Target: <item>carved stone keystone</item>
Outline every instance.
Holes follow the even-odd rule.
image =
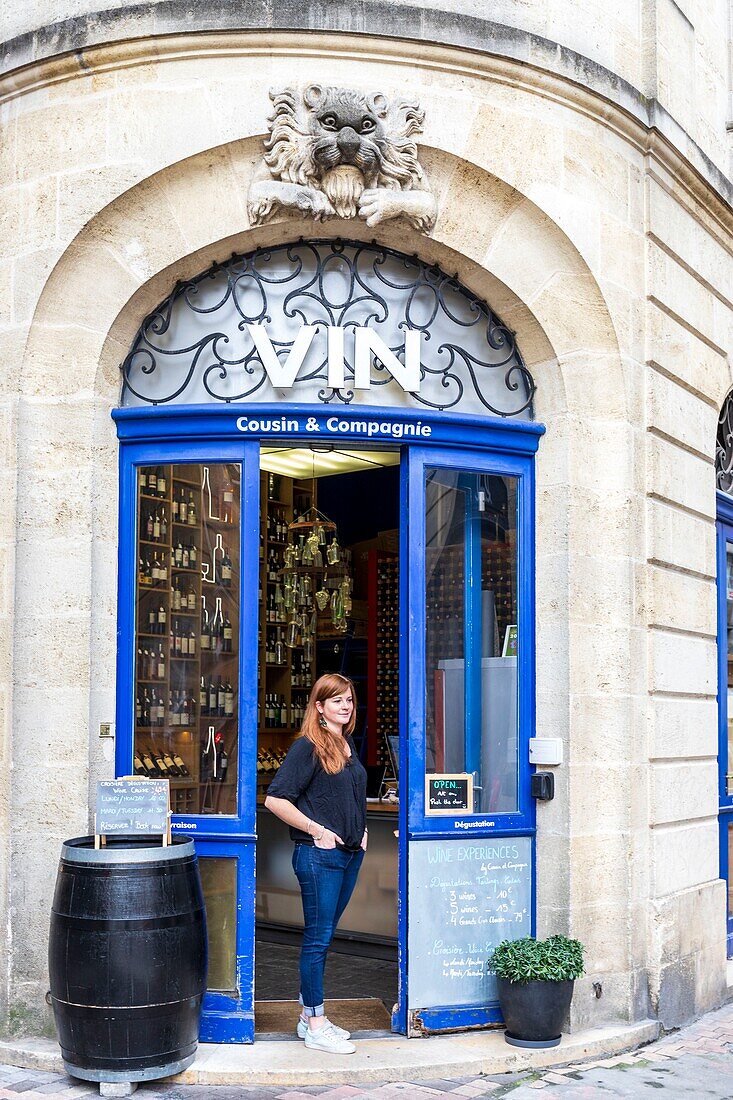
[[[249,189],[248,206],[251,225],[262,225],[280,209],[294,209],[317,219],[361,217],[370,228],[395,217],[405,217],[418,231],[429,232],[434,226],[438,209],[424,170],[419,162],[415,136],[421,133],[424,114],[416,103],[405,100],[390,100],[382,94],[367,95],[361,91],[313,84],[302,90],[287,88],[269,93],[275,109],[270,118],[265,157]]]

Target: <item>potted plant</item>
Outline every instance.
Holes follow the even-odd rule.
[[[499,1002],[506,1026],[505,1039],[510,1044],[523,1047],[552,1047],[560,1044],[562,1024],[570,1007],[575,980],[584,974],[583,944],[559,934],[542,941],[531,937],[502,941],[490,956],[488,968],[496,974]]]

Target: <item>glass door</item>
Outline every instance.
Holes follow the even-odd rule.
[[[733,861],[733,524],[720,522],[718,526],[718,641],[719,675],[718,709],[719,723],[719,811],[720,833],[720,875],[727,883],[727,957],[733,957],[733,885],[731,878]]]
[[[534,726],[532,505],[532,460],[478,452],[411,447],[403,477],[408,506],[409,582],[406,615],[409,655],[409,739],[407,970],[408,1031],[437,1030],[499,1021],[495,982],[486,965],[491,949],[502,939],[529,935],[533,928],[534,880],[534,805],[530,795],[528,744]]]
[[[207,453],[198,448],[145,446],[125,449],[122,473],[123,537],[121,541],[121,636],[130,642],[120,646],[117,773],[169,779],[174,831],[195,838],[205,896],[209,942],[208,992],[205,1001],[202,1040],[250,1042],[253,1038],[252,963],[254,951],[254,795],[252,778],[257,719],[258,509],[258,457],[256,445],[224,444]]]

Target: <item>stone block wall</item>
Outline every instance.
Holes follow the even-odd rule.
[[[138,4],[117,0],[70,0],[50,6],[40,0],[24,0],[6,7],[0,16],[0,39],[8,43],[8,63],[12,67],[69,50],[115,41],[186,32],[294,30],[313,33],[321,30],[357,34],[379,34],[409,41],[459,45],[499,56],[508,55],[586,85],[604,82],[625,96],[640,94],[669,116],[676,141],[682,148],[689,137],[724,175],[730,173],[731,142],[725,128],[731,117],[731,27],[728,0],[621,0],[612,7],[600,0],[500,0],[489,9],[479,0],[363,0],[360,5],[330,4],[327,19],[318,0],[284,0],[276,5],[262,5],[253,0],[212,0],[192,8],[181,0],[147,0]]]

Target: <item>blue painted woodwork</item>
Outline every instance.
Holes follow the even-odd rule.
[[[401,583],[407,587],[407,638],[409,711],[406,723],[408,772],[408,838],[428,840],[439,838],[535,835],[535,802],[530,796],[529,738],[535,734],[534,639],[534,488],[532,451],[521,456],[503,450],[413,445],[409,446],[406,461],[409,523],[408,550],[409,569],[401,572]],[[517,478],[518,740],[519,780],[517,813],[463,814],[452,817],[433,817],[425,815],[424,794],[426,717],[425,712],[426,567],[425,560],[425,472],[432,467],[509,476]],[[412,1019],[408,1011],[409,1031],[453,1029],[500,1021],[497,1005],[450,1007],[435,1006],[427,1015],[422,1006]],[[473,503],[466,502],[467,531],[465,567],[467,579],[480,571],[480,533],[477,529]],[[480,618],[480,585],[466,585],[466,657]],[[466,710],[472,705],[474,714],[479,715],[481,703],[480,663],[473,669],[466,660]],[[536,900],[533,845],[532,915],[531,926],[535,930]],[[399,851],[401,862],[405,862],[402,843]],[[407,922],[420,917],[407,914]]]
[[[731,770],[728,758],[728,686],[727,599],[727,576],[726,543],[733,542],[733,498],[719,491],[717,495],[717,511],[718,521],[716,529],[717,570],[718,691],[718,751],[720,876],[728,883],[731,870],[729,863],[728,836],[729,826],[733,826],[733,796],[727,793],[727,773]],[[728,905],[727,920],[727,954],[729,958],[733,957],[733,916]]]
[[[254,954],[259,528],[259,440],[288,444],[332,441],[350,446],[404,446],[400,478],[401,527],[400,532],[400,663],[399,952],[400,997],[393,1019],[394,1030],[407,1031],[407,840],[461,836],[460,823],[470,818],[470,836],[535,835],[535,806],[529,794],[528,742],[535,725],[534,658],[534,503],[533,457],[545,428],[533,423],[428,411],[279,404],[247,406],[221,405],[124,408],[113,411],[120,442],[120,510],[116,774],[130,774],[132,767],[134,720],[136,466],[182,463],[238,462],[242,467],[241,574],[238,809],[236,816],[174,817],[174,829],[194,837],[201,858],[219,856],[238,860],[237,932],[238,997],[208,992],[204,1005],[202,1040],[238,1044],[254,1040]],[[517,813],[431,818],[424,815],[424,675],[425,651],[424,476],[427,465],[517,477],[519,754],[521,764]],[[421,1012],[422,1025],[433,1031],[498,1021],[496,1005],[444,1008],[438,1006]],[[466,568],[480,552],[477,514],[466,515],[473,537],[467,543]],[[480,622],[480,601],[468,594],[467,621]],[[471,673],[475,707],[480,701],[480,667]],[[377,424],[379,432],[370,436],[360,425]],[[239,430],[255,421],[264,431]],[[532,924],[535,928],[535,892],[532,888]],[[341,432],[337,425],[354,423],[356,428]],[[406,426],[424,434],[405,434]]]

